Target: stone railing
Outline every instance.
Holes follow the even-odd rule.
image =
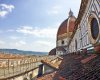
[[[35,68],[39,66],[41,63],[42,65],[41,60],[46,60],[50,61],[55,58],[57,57],[55,56],[34,56],[32,57],[25,58],[19,59],[0,59],[0,79],[11,76],[17,75],[21,73],[23,73],[30,70]]]

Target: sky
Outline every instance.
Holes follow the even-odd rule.
[[[57,31],[60,25],[64,20],[68,18],[68,13],[70,9],[72,10],[76,18],[77,16],[79,11],[81,0],[0,0],[0,48],[15,49],[24,50],[33,51],[37,51],[48,52],[55,47],[56,47],[56,37]]]

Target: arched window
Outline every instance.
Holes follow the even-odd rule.
[[[93,39],[95,39],[96,40],[99,34],[99,26],[96,18],[93,18],[91,21],[91,32]]]
[[[77,52],[77,40],[75,38],[75,48]]]
[[[62,46],[64,44],[64,40],[62,40]]]

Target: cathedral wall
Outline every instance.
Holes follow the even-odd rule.
[[[65,38],[61,40],[58,40],[57,43],[57,47],[62,46],[66,46],[68,44],[68,40],[69,39]]]
[[[61,51],[56,50],[56,54],[59,55],[63,55],[64,53],[65,52]]]
[[[70,47],[70,52],[75,52],[81,49],[82,47],[82,46],[81,33],[80,28],[79,25],[74,36],[71,42]]]
[[[62,40],[58,40],[57,43],[57,47],[63,45],[61,44]]]
[[[68,39],[66,38],[62,39],[57,41],[57,47],[63,46],[62,47],[67,45],[68,43]],[[63,55],[65,53],[61,50],[57,50],[56,48],[56,54],[59,55]]]
[[[69,52],[75,52],[79,50],[84,49],[90,46],[91,44],[91,38],[89,36],[89,31],[90,33],[89,27],[88,23],[89,25],[89,19],[90,15],[94,12],[94,13],[97,17],[98,18],[97,21],[98,19],[98,24],[100,24],[100,0],[89,0],[87,7],[81,21],[79,24],[75,34],[72,40],[70,45],[69,46]],[[99,26],[100,28],[100,25]]]
[[[87,46],[91,45],[92,41],[91,43],[92,38],[91,40],[92,36],[91,38],[89,34],[91,31],[89,28],[91,27],[89,27],[90,23],[89,21],[90,15],[94,15],[93,14],[97,16],[93,18],[96,18],[98,21],[98,25],[100,22],[99,21],[100,17],[99,19],[100,9],[100,1],[98,0],[89,0],[89,2],[86,9],[82,19],[80,23],[81,30],[82,36],[81,35],[82,39],[82,47],[83,49],[89,47]],[[99,26],[100,28],[100,25]]]

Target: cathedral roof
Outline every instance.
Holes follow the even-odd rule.
[[[59,46],[58,48],[57,46],[57,51],[61,51],[66,52],[66,51],[63,46]]]
[[[56,48],[52,49],[49,53],[49,55],[56,55]]]

